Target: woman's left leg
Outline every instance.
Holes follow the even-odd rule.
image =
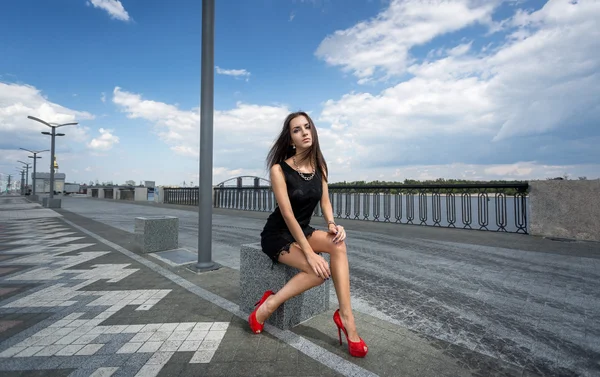
[[[315,252],[324,252],[330,254],[330,268],[339,304],[342,321],[345,327],[348,332],[348,336],[351,341],[359,341],[360,339],[357,332],[351,306],[350,297],[349,265],[347,255],[346,245],[344,241],[333,244],[334,235],[323,231],[317,230],[308,239],[309,243]]]
[[[279,263],[285,264],[301,271],[294,276],[275,294],[270,296],[258,309],[256,315],[257,321],[262,324],[279,306],[289,299],[300,294],[309,289],[317,286],[323,283],[323,279],[314,274],[307,261],[305,256],[297,244],[294,243],[290,245],[289,252],[281,253],[278,259]]]

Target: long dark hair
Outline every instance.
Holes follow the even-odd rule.
[[[289,114],[284,121],[282,129],[280,133],[269,152],[266,159],[268,171],[273,166],[291,157],[296,153],[291,144],[290,123],[293,119],[299,116],[303,116],[307,119],[310,126],[312,138],[312,145],[301,158],[301,160],[310,159],[308,160],[315,164],[315,169],[319,169],[323,178],[327,181],[327,165],[320,148],[317,131],[313,121],[307,113],[300,111]]]

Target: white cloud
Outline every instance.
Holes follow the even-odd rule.
[[[92,168],[88,166],[88,168],[87,166],[84,170],[87,172],[93,171],[92,170]]]
[[[106,101],[106,97],[105,92],[102,92],[101,95],[101,100],[104,104]]]
[[[119,138],[113,134],[113,130],[103,129],[105,128],[99,128],[100,136],[93,139],[87,144],[89,148],[95,151],[106,151],[111,149],[115,144],[119,143]]]
[[[130,17],[128,13],[125,9],[122,4],[119,0],[89,0],[86,4],[91,5],[95,8],[103,9],[109,14],[111,18],[123,21],[129,21]]]
[[[245,77],[247,82],[251,74],[247,70],[243,69],[223,69],[218,66],[215,66],[216,72],[218,74],[232,76],[238,78]]]
[[[27,118],[31,115],[50,123],[57,123],[80,122],[86,120],[94,119],[93,115],[87,112],[70,109],[50,101],[36,88],[30,85],[6,83],[0,82],[0,147],[17,149],[21,147],[30,149],[39,146],[45,146],[50,144],[50,139],[44,140],[47,136],[40,135],[40,132],[50,130],[47,126]],[[60,139],[60,143],[83,142],[88,139],[87,128],[80,124],[75,126],[68,126],[61,128],[60,132],[65,133],[66,137]]]
[[[490,17],[490,4],[467,2],[448,2],[428,10],[422,7],[408,8],[413,2],[392,2],[389,9],[373,20],[336,33],[321,44],[317,53],[329,62],[351,70],[361,79],[372,78],[378,68],[386,75],[409,73],[412,77],[378,93],[354,92],[325,102],[320,120],[332,123],[332,132],[326,134],[340,166],[351,165],[358,168],[374,161],[387,162],[404,160],[409,152],[418,159],[429,158],[436,149],[452,150],[448,145],[458,148],[454,154],[436,156],[450,162],[469,145],[459,145],[457,140],[469,136],[471,146],[489,150],[531,136],[529,145],[523,145],[524,153],[547,149],[562,150],[562,154],[551,157],[567,159],[575,150],[563,150],[564,138],[577,138],[577,133],[587,140],[600,132],[594,124],[600,116],[600,29],[596,26],[600,15],[600,1],[574,2],[551,0],[537,12],[520,12],[502,24],[508,38],[493,49],[474,51],[471,42],[431,53],[422,61],[408,59],[409,47],[430,40],[444,31],[466,26],[476,21],[483,22]],[[453,10],[463,9],[458,21],[438,20],[439,9],[444,9],[454,16]],[[558,132],[566,136],[552,139],[553,144],[546,145],[533,135],[553,135]],[[522,38],[512,38],[510,33],[525,30]],[[392,46],[391,39],[399,41],[399,46]],[[421,37],[410,33],[421,29]],[[399,15],[407,15],[400,23]],[[587,134],[575,130],[586,129]]]
[[[316,56],[335,66],[341,66],[343,70],[351,72],[359,79],[359,83],[365,83],[377,76],[384,78],[402,74],[411,62],[410,49],[415,46],[424,45],[437,37],[463,28],[476,23],[490,23],[493,10],[500,2],[496,0],[433,0],[429,1],[415,0],[391,0],[389,7],[371,20],[361,22],[350,28],[337,31],[323,40],[315,52]]]
[[[600,179],[600,164],[545,164],[534,161],[523,161],[507,164],[446,163],[442,161],[438,164],[412,164],[388,166],[377,166],[368,168],[342,165],[331,159],[326,160],[330,166],[332,182],[372,181],[376,180],[402,182],[406,179],[424,180],[435,180],[439,178],[448,179],[460,179],[476,181],[505,180],[524,181],[568,176],[570,180],[585,176],[591,179]],[[325,154],[326,158],[332,154]]]
[[[490,165],[455,163],[449,164],[408,166],[392,169],[379,169],[369,172],[370,179],[376,179],[377,174],[382,175],[384,180],[396,180],[401,181],[405,179],[434,180],[438,178],[453,179],[478,180],[514,180],[519,181],[563,177],[566,173],[572,180],[580,176],[596,176],[600,168],[599,164],[581,165],[552,165],[529,161],[522,161],[511,164],[494,164]]]
[[[238,102],[235,108],[223,111],[215,110],[214,115],[214,121],[213,148],[214,152],[213,165],[217,167],[225,167],[218,172],[223,175],[230,171],[241,169],[263,172],[264,162],[268,149],[281,129],[283,121],[289,112],[286,106],[262,106]],[[182,110],[175,106],[161,102],[143,99],[141,95],[125,91],[117,86],[113,92],[113,101],[130,118],[144,119],[150,122],[159,138],[167,144],[174,153],[196,159],[199,157],[199,135],[200,117],[198,109]],[[230,177],[215,177],[215,181],[221,178],[225,179]]]
[[[291,12],[289,18],[289,20],[287,21],[291,22],[293,21],[296,15],[295,12]]]

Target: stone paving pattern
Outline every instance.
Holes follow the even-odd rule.
[[[271,371],[275,369],[261,361],[251,360],[257,345],[268,341],[268,335],[260,338],[249,336],[245,324],[236,319],[237,329],[229,328],[234,315],[194,295],[122,254],[67,226],[63,221],[48,212],[47,216],[25,220],[22,214],[15,220],[8,221],[0,219],[0,242],[3,246],[1,266],[8,271],[0,279],[0,367],[2,376],[50,375],[79,376],[160,376],[195,375],[244,375],[243,369]],[[332,371],[326,371],[313,360],[303,358],[289,346],[273,340],[269,350],[276,356],[272,365],[296,363],[292,375],[338,375]],[[0,197],[0,205],[8,199]]]
[[[137,375],[183,376],[187,375],[236,376],[261,375],[333,376],[344,367],[356,365],[355,375],[410,376],[600,376],[599,259],[599,243],[559,242],[520,235],[429,228],[357,221],[342,221],[349,233],[348,246],[352,272],[352,297],[360,332],[371,348],[367,359],[352,359],[337,342],[337,332],[330,318],[338,302],[332,295],[330,310],[284,333],[269,329],[258,337],[249,332],[244,318],[189,292],[164,276],[63,222],[62,217],[129,250],[135,250],[134,217],[169,215],[180,217],[180,246],[196,251],[192,245],[198,208],[127,203],[104,200],[63,198],[63,210],[52,211],[35,205],[16,211],[6,206],[18,207],[23,199],[0,197],[0,270],[0,307],[0,371],[2,376],[53,375]],[[239,302],[239,244],[256,242],[267,213],[216,210],[213,219],[213,257],[225,267],[208,274],[195,274],[185,267],[168,265],[149,255],[143,256],[233,304]],[[200,347],[194,351],[179,350],[194,331],[190,324],[202,326],[211,323],[222,338],[210,359],[192,361]],[[175,352],[173,343],[153,352],[138,352],[162,328],[168,332],[175,322],[183,328],[156,336],[155,342],[182,342]],[[37,356],[33,351],[50,353],[59,347],[58,340],[69,355]],[[21,347],[22,357],[5,356]],[[72,327],[76,338],[61,334]],[[160,326],[149,338],[144,331]],[[54,294],[43,294],[50,286],[55,286]],[[103,345],[90,356],[75,353],[92,351]],[[195,347],[197,341],[190,338],[187,347]]]
[[[353,305],[361,312],[460,348],[514,365],[520,370],[535,374],[553,376],[600,376],[600,300],[600,244],[592,242],[561,242],[524,235],[388,224],[341,219],[349,234],[347,242],[350,262]],[[194,251],[197,240],[197,207],[132,203],[74,198],[62,201],[64,209],[129,232],[133,230],[133,218],[137,216],[170,215],[180,218],[180,246]],[[239,269],[239,244],[259,242],[259,235],[268,213],[226,210],[213,210],[213,257],[215,261],[233,269]],[[332,310],[338,301],[332,296]],[[319,225],[323,219],[315,218],[314,223]]]

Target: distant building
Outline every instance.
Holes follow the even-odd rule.
[[[32,181],[35,186],[36,190],[36,194],[50,193],[50,173],[40,172],[36,172],[35,177],[32,172]],[[66,175],[63,173],[54,173],[54,192],[63,192],[65,187],[65,183]]]

